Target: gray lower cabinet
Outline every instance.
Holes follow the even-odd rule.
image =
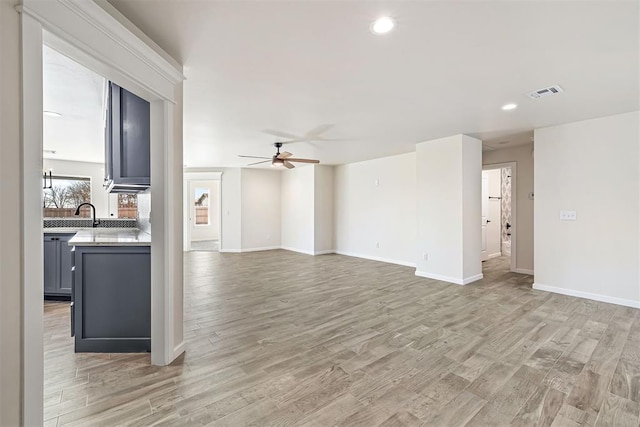
[[[74,233],[64,234],[56,233],[44,234],[44,290],[45,298],[64,298],[68,299],[71,295],[72,281],[72,248],[68,244],[69,240],[74,236]]]
[[[151,352],[151,268],[149,247],[105,246],[76,246],[74,258],[75,264],[73,298],[73,330],[75,334],[75,352]]]

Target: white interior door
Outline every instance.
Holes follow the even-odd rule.
[[[487,171],[488,179],[488,213],[486,231],[486,250],[488,258],[497,257],[501,255],[501,169],[493,169]]]
[[[482,232],[482,248],[481,255],[482,261],[488,260],[487,241],[487,223],[489,212],[489,176],[487,171],[482,171],[482,214],[481,222]]]
[[[188,189],[189,195],[189,215],[190,237],[191,242],[218,240],[219,238],[218,220],[219,206],[218,181],[189,181]]]

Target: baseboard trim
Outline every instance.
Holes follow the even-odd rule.
[[[462,280],[457,278],[435,274],[416,270],[415,275],[421,277],[442,281],[455,284],[462,285],[466,285],[475,281],[483,279],[483,274],[479,274],[462,279]]]
[[[497,253],[496,253],[488,255],[488,259],[491,259],[496,258],[502,256],[502,254],[503,253],[499,252]]]
[[[240,253],[243,252],[239,249],[220,249],[219,252],[222,253]]]
[[[335,250],[325,250],[321,251],[316,251],[315,250],[314,255],[319,255],[334,254],[335,252]]]
[[[538,283],[533,283],[533,289],[581,298],[624,306],[636,308],[640,308],[640,301],[628,300],[604,295],[585,292],[569,289],[550,286]]]
[[[281,249],[294,252],[300,253],[308,255],[315,255],[315,253],[314,252],[309,250],[301,249],[290,247],[282,246]]]
[[[521,274],[534,275],[534,271],[529,269],[515,268],[513,271],[513,272]]]
[[[412,267],[415,268],[417,264],[408,262],[397,260],[381,257],[370,256],[366,255],[349,252],[347,252],[336,250],[335,253],[341,255],[360,258],[365,259],[393,264],[400,265],[408,267]]]
[[[271,247],[266,247],[248,248],[244,248],[240,250],[241,253],[250,252],[266,251],[273,250],[277,250],[282,248],[279,246],[269,246]]]
[[[183,353],[184,353],[186,349],[186,345],[184,341],[174,348],[173,353],[173,358],[174,360],[178,357]]]

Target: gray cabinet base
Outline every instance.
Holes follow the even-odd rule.
[[[151,271],[149,247],[113,247],[75,246],[75,277],[73,293],[74,313],[75,352],[149,352],[151,348]]]

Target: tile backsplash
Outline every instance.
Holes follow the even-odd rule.
[[[138,193],[137,197],[138,221],[138,228],[144,232],[151,233],[151,199],[150,188],[144,192]]]
[[[92,228],[92,218],[45,218],[43,221],[43,228]],[[137,221],[134,219],[99,218],[101,224],[97,227],[106,228],[137,228]]]

